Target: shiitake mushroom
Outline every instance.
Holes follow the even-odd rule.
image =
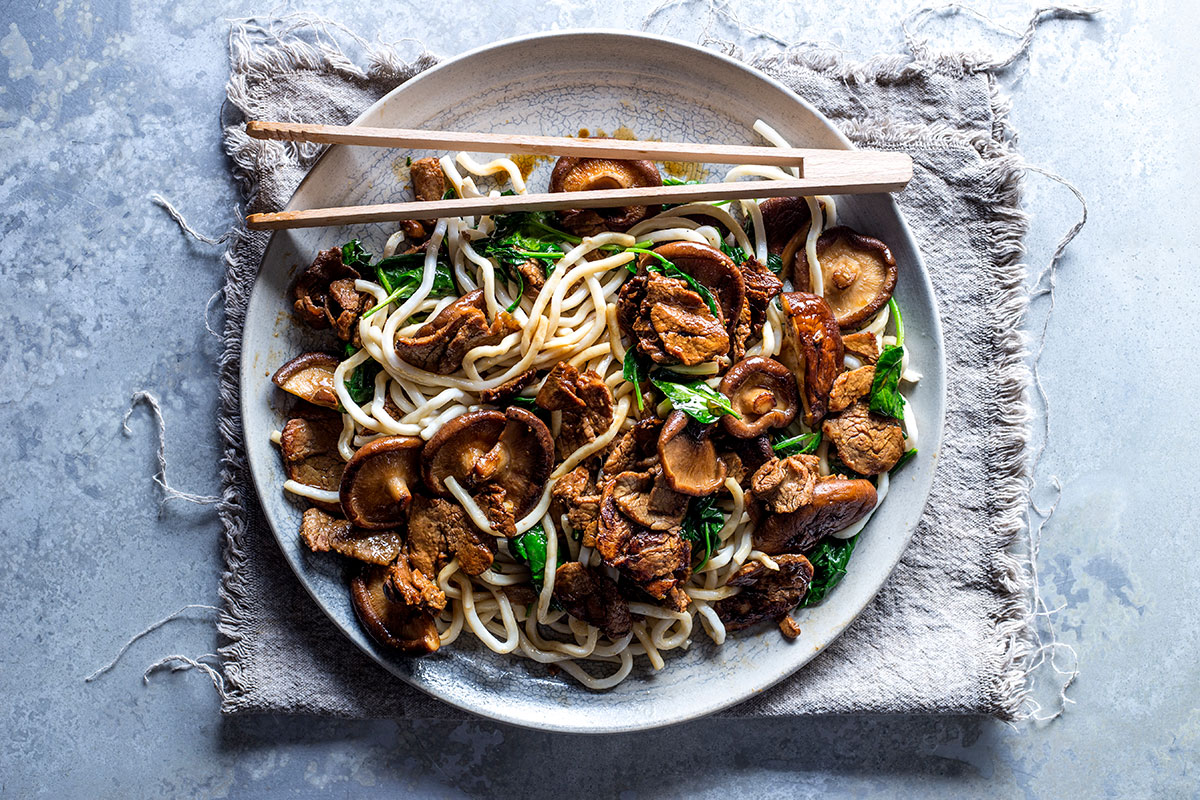
[[[621,160],[597,158],[583,158],[564,156],[557,161],[550,177],[549,192],[562,192],[632,188],[662,185],[661,177],[654,162],[646,160]],[[563,227],[580,236],[594,235],[603,231],[624,231],[641,221],[661,212],[661,205],[611,208],[564,209],[558,212],[559,220]]]
[[[296,357],[280,367],[272,377],[272,381],[283,390],[316,405],[334,409],[339,408],[339,402],[335,388],[334,372],[340,363],[336,357],[323,352],[309,352]]]
[[[896,262],[887,245],[878,239],[860,234],[847,226],[838,226],[823,232],[817,241],[816,251],[823,278],[823,296],[832,310],[840,328],[851,330],[863,324],[888,302],[896,286],[898,273]],[[796,251],[791,278],[798,291],[811,292],[811,274],[806,248],[801,246]]]

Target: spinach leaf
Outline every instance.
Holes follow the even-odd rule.
[[[784,266],[781,255],[773,253],[769,253],[767,259],[767,263],[766,265],[771,273],[778,275],[782,270]]]
[[[914,457],[915,457],[918,451],[915,447],[905,452],[896,463],[889,471],[889,475],[893,475],[904,465]]]
[[[662,185],[667,186],[690,185],[697,185],[701,183],[701,181],[689,179],[682,179],[669,176],[662,178]]]
[[[807,555],[814,568],[814,575],[808,591],[799,605],[804,608],[820,603],[843,578],[858,537],[856,535],[848,539],[840,539],[830,536],[821,541],[813,551]]]
[[[666,395],[673,408],[684,411],[699,422],[706,424],[715,422],[719,416],[731,415],[740,420],[740,415],[735,412],[728,398],[705,383],[701,379],[685,383],[678,383],[664,380],[651,376],[650,380],[652,384]]]
[[[794,455],[814,453],[820,445],[822,436],[821,432],[812,432],[781,440],[773,445],[774,450],[781,459]]]
[[[374,398],[375,379],[381,369],[381,365],[373,359],[369,359],[357,367],[344,381],[345,388],[353,401],[360,405]],[[350,344],[345,344],[345,354],[347,358],[357,353],[359,349]]]
[[[342,258],[343,264],[352,268],[362,274],[369,274],[371,254],[365,251],[359,239],[353,239],[342,246]]]
[[[535,589],[540,592],[544,585],[547,566],[547,534],[542,524],[538,523],[527,531],[507,541],[509,549],[513,556],[527,565],[531,572],[531,581]],[[558,565],[565,563],[565,555],[560,547],[556,561]]]
[[[425,253],[419,251],[409,254],[395,255],[382,259],[374,266],[378,283],[389,293],[385,300],[363,314],[363,318],[367,318],[389,303],[410,297],[420,284],[424,274]],[[429,297],[439,297],[453,295],[456,290],[449,263],[439,254],[435,269],[435,275]]]
[[[875,372],[869,396],[869,406],[871,411],[903,421],[905,401],[898,389],[903,355],[903,349],[898,346],[887,346],[882,351],[875,366]]]
[[[903,320],[898,306],[893,298],[889,298],[888,305],[891,313],[895,320],[897,335],[897,347],[903,347],[905,336]]]
[[[633,384],[634,388],[636,405],[639,412],[643,410],[642,386],[648,378],[649,366],[644,359],[632,346],[626,353],[622,368],[623,379]]]
[[[554,265],[568,250],[562,243],[576,244],[583,240],[555,228],[550,223],[552,218],[550,212],[518,212],[513,214],[499,215],[494,218],[495,228],[492,236],[481,249],[482,254],[495,260],[504,280],[517,283],[519,287],[517,297],[507,310],[511,312],[519,303],[524,293],[524,279],[515,267],[531,260],[540,261],[547,277],[553,270]]]
[[[716,494],[693,498],[683,519],[681,533],[682,538],[693,543],[693,557],[702,547],[704,555],[694,569],[700,571],[720,545],[719,534],[725,523],[725,516],[716,504]]]
[[[441,199],[445,200],[450,199],[457,199],[458,195],[454,187],[452,186],[446,189]]]
[[[750,257],[740,246],[732,245],[722,241],[720,246],[720,250],[738,265],[742,264]]]

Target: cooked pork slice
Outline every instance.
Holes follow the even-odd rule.
[[[878,339],[874,333],[864,331],[855,333],[843,334],[842,339],[845,353],[859,359],[865,365],[872,365],[877,362],[879,355]]]
[[[470,521],[465,512],[457,503],[442,499],[416,495],[410,505],[408,531],[409,552],[413,567],[433,578],[452,557],[457,556],[464,572],[470,575],[477,575],[488,569],[493,561],[496,545],[495,537],[479,532]]]
[[[543,409],[561,412],[561,428],[555,443],[557,456],[560,460],[568,457],[578,449],[590,443],[607,430],[612,423],[614,414],[612,394],[600,376],[592,369],[581,374],[575,367],[561,361],[551,370],[537,396],[537,403]]]
[[[446,190],[445,176],[438,159],[431,157],[424,157],[413,161],[410,167],[410,175],[415,198],[419,201],[433,201],[442,199]]]
[[[599,517],[600,491],[593,480],[588,467],[581,465],[557,480],[551,492],[552,498],[558,507],[555,518],[562,514],[566,514],[568,523],[573,531],[579,534],[583,546],[594,547],[596,530]]]
[[[818,469],[819,461],[815,455],[797,455],[765,464],[752,475],[751,486],[754,500],[762,504],[764,509],[772,513],[790,513],[812,501],[815,482],[819,474]]]
[[[353,559],[386,567],[404,550],[404,538],[397,531],[365,531],[355,528],[349,521],[335,517],[318,508],[309,508],[304,512],[300,533],[302,540],[313,552],[335,552]]]
[[[508,381],[492,389],[486,389],[480,392],[480,402],[490,404],[503,405],[519,395],[524,389],[536,381],[537,375],[536,369],[529,369]]]
[[[729,585],[743,587],[738,594],[715,603],[714,608],[728,631],[741,630],[764,620],[780,620],[799,604],[806,593],[813,576],[813,566],[803,555],[785,554],[774,558],[779,567],[778,571],[770,569],[758,561],[751,562],[740,569],[728,581]]]
[[[618,593],[617,586],[612,580],[597,570],[586,567],[578,562],[568,562],[558,567],[555,576],[553,595],[570,615],[598,628],[609,638],[616,639],[629,633],[631,626],[631,617],[627,601]]]
[[[468,351],[476,347],[497,344],[509,333],[520,330],[519,326],[508,313],[502,311],[489,323],[485,314],[486,305],[481,290],[475,290],[460,298],[440,312],[435,318],[418,329],[413,337],[396,337],[396,354],[406,362],[426,371],[444,375],[452,373],[461,368],[463,358]]]
[[[390,565],[384,589],[389,598],[410,607],[429,613],[439,612],[445,608],[447,598],[433,579],[420,570],[414,568],[407,554],[401,553]]]
[[[898,462],[904,451],[904,437],[899,423],[894,419],[873,413],[865,400],[860,399],[847,409],[836,416],[825,421],[821,430],[836,448],[838,458],[849,468],[862,475],[877,475],[890,469]]]

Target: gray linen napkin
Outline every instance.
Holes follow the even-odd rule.
[[[1028,373],[1019,329],[1027,300],[1020,255],[1026,220],[1017,207],[1020,169],[987,68],[962,56],[897,56],[852,66],[817,48],[795,48],[749,61],[807,98],[863,147],[904,149],[915,159],[915,179],[898,198],[933,278],[945,330],[949,380],[945,442],[931,498],[916,535],[891,579],[851,628],[796,676],[727,713],[736,716],[776,716],[818,713],[985,713],[1013,719],[1027,691],[1024,666],[1031,648],[1028,564],[1011,550],[1020,533],[1027,494]],[[457,711],[398,681],[351,645],[312,602],[282,558],[256,500],[242,447],[237,378],[246,301],[269,236],[240,231],[228,253],[220,426],[225,442],[221,514],[227,536],[220,630],[230,642],[220,650],[226,681],[224,712],[293,712],[359,717],[461,717]],[[249,140],[239,126],[242,117],[345,123],[410,76],[434,63],[428,55],[407,66],[387,47],[366,52],[364,70],[331,44],[316,44],[311,31],[292,23],[283,34],[235,30],[225,142],[252,211],[279,209],[286,203],[320,149]]]

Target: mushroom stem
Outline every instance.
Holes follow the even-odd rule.
[[[390,475],[386,481],[386,488],[389,495],[395,502],[402,502],[410,497],[405,481],[398,475]]]

